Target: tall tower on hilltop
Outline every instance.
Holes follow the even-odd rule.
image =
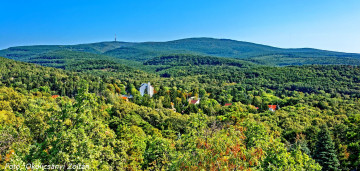
[[[116,41],[116,33],[115,35],[115,43]]]

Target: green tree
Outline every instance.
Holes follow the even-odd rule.
[[[315,155],[314,157],[317,162],[323,167],[322,170],[331,171],[339,170],[340,165],[336,155],[334,143],[332,139],[329,131],[326,125],[322,125],[324,126],[321,126],[321,131],[318,133],[316,147],[315,151]]]

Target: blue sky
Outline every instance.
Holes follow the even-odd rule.
[[[106,41],[112,41],[116,32],[118,40],[135,42],[144,41],[164,41],[192,37],[203,37],[226,38],[257,43],[286,48],[309,47],[330,50],[360,53],[360,0],[354,0],[227,0],[132,0],[125,1],[119,0],[115,1],[75,0],[42,1],[36,0],[25,0],[21,1],[13,0],[1,0],[0,9],[0,49],[12,46],[42,44],[73,44]]]

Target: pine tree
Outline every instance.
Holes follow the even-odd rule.
[[[331,171],[340,170],[339,168],[340,166],[339,161],[336,154],[334,143],[332,139],[329,131],[326,125],[322,125],[324,126],[321,126],[321,130],[318,134],[317,139],[315,153],[314,159],[322,166],[322,170]]]

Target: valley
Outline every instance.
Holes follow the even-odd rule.
[[[285,49],[252,43],[225,39],[201,38],[190,38],[164,42],[105,42],[75,45],[49,45],[21,46],[0,50],[0,160],[0,169],[10,164],[34,163],[41,164],[61,163],[66,165],[73,164],[87,164],[94,170],[293,170],[324,170],[335,168],[346,170],[359,170],[360,159],[360,54],[343,53],[308,48],[292,49]],[[326,154],[326,158],[318,154]]]

